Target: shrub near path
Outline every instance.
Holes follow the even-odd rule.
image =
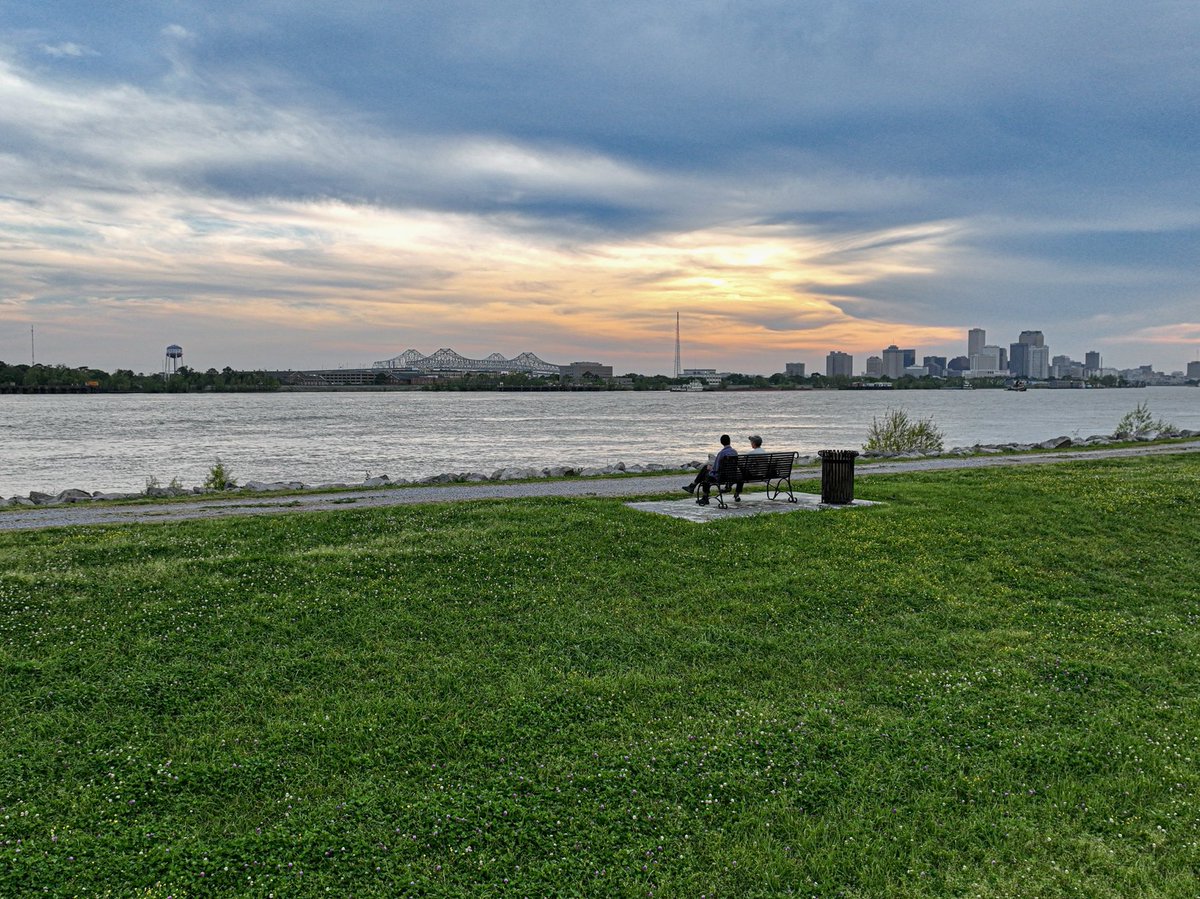
[[[545,499],[0,535],[0,895],[101,896],[939,896],[1193,896],[1200,857],[1197,753],[1200,749],[1200,567],[1193,543],[1200,521],[1200,458],[1176,457],[872,478],[858,492],[887,506],[844,513],[765,516],[704,527],[632,511],[613,500]]]

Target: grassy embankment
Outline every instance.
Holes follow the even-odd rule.
[[[857,491],[886,507],[761,517],[701,526],[635,512],[611,500],[529,500],[0,536],[0,895],[286,896],[505,895],[1194,896],[1200,840],[1200,459],[1178,457],[870,478]]]

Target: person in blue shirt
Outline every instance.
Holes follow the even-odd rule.
[[[716,480],[716,473],[720,470],[721,460],[728,456],[738,456],[737,452],[731,445],[731,439],[728,434],[724,434],[719,438],[722,448],[714,457],[711,465],[702,466],[694,480],[682,488],[687,492],[694,493],[697,486],[702,486],[702,496],[696,501],[700,505],[708,505],[711,486]],[[735,502],[740,502],[740,495],[743,483],[737,480],[734,495]]]

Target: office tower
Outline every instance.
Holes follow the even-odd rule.
[[[905,349],[902,351],[904,354],[904,364],[906,368],[916,365],[916,353],[915,349]]]
[[[1192,380],[1200,379],[1200,361],[1189,361],[1187,365],[1186,375],[1187,379]]]
[[[1091,372],[1098,372],[1101,367],[1101,354],[1097,351],[1088,351],[1085,355],[1085,369]]]
[[[1005,358],[1005,353],[1000,347],[993,345],[985,345],[980,352],[970,359],[970,370],[975,371],[985,371],[992,372],[1003,370]]]
[[[804,378],[806,375],[806,363],[800,362],[789,362],[785,364],[785,372],[786,376]]]
[[[1045,346],[1043,332],[1034,330],[1027,330],[1020,333],[1018,342],[1010,345],[1010,359],[1008,367],[1009,372],[1017,377],[1044,379],[1049,377],[1049,348]],[[1037,353],[1032,352],[1036,349]]]
[[[968,330],[968,350],[967,357],[969,358],[981,353],[986,342],[986,333],[984,329],[978,328]]]
[[[849,354],[839,351],[832,351],[827,355],[826,362],[826,373],[828,377],[834,377],[843,376],[848,377],[852,376],[853,361],[853,357]]]
[[[935,356],[924,356],[922,363],[930,376],[937,377],[942,377],[946,374],[947,361],[947,357]]]
[[[905,359],[905,351],[892,344],[882,352],[883,375],[889,378],[896,379],[903,377],[906,368]]]
[[[1030,345],[1022,342],[1010,344],[1009,351],[1009,360],[1007,368],[1010,373],[1017,377],[1029,377],[1028,362]]]
[[[879,378],[883,376],[883,362],[881,356],[873,355],[866,360],[865,374],[869,377]]]
[[[1050,348],[1040,345],[1029,346],[1028,359],[1028,376],[1033,379],[1040,380],[1047,380],[1050,376]]]

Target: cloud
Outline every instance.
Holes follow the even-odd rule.
[[[529,334],[550,346],[646,358],[677,307],[692,319],[697,341],[749,368],[768,353],[864,351],[893,338],[949,351],[964,328],[981,324],[997,335],[1043,325],[1057,345],[1123,340],[1132,352],[1155,345],[1155,319],[1188,322],[1200,214],[1195,180],[1200,76],[1192,61],[1200,9],[1164,2],[1137,9],[1101,0],[1086,11],[1019,0],[1010,4],[755,3],[691,2],[527,5],[498,0],[388,6],[354,0],[318,7],[217,0],[136,13],[116,5],[98,20],[83,3],[66,3],[53,18],[34,3],[16,3],[0,42],[0,300],[10,310],[61,309],[65,329],[80,305],[104,316],[161,315],[197,322],[264,321],[279,329],[281,354],[348,345],[346,335],[415,327],[437,345],[484,334]]]
[[[82,58],[86,56],[96,55],[95,51],[74,42],[63,42],[55,45],[43,44],[39,46],[43,53],[54,58]]]

